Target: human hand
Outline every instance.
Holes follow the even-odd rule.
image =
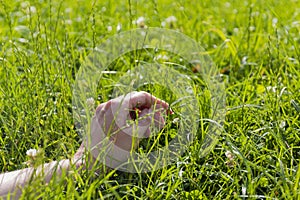
[[[90,149],[94,159],[103,159],[103,162],[108,166],[114,168],[119,166],[125,162],[130,156],[130,151],[134,149],[142,138],[147,138],[151,136],[150,126],[154,125],[156,128],[161,129],[165,124],[165,116],[169,111],[169,104],[145,92],[132,92],[128,94],[121,96],[99,105],[93,118],[91,124],[91,134],[87,136],[85,145]]]

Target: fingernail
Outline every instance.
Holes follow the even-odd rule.
[[[167,115],[173,115],[174,113],[170,107],[167,111]]]

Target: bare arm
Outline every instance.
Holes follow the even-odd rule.
[[[35,169],[33,167],[5,173],[4,174],[0,174],[0,197],[5,196],[10,193],[15,193],[15,197],[19,197],[21,194],[21,190],[25,185],[29,183],[32,178],[39,177],[44,177],[45,182],[49,182],[51,178],[54,174],[59,175],[61,175],[64,170],[67,171],[71,168],[71,164],[70,160],[66,159],[58,162],[56,161],[51,162],[38,167],[39,168]]]

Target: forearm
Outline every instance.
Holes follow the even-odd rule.
[[[71,168],[71,164],[70,160],[66,159],[58,162],[56,161],[42,165],[35,169],[33,168],[28,168],[20,170],[4,173],[5,174],[0,174],[0,197],[6,196],[7,194],[11,193],[15,193],[16,197],[20,196],[22,188],[27,184],[33,179],[40,177],[47,183],[50,181],[53,175],[62,175],[63,172],[68,172]]]

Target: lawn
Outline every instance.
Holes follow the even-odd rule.
[[[175,115],[168,118],[166,128],[155,137],[143,141],[137,151],[142,152],[165,146],[177,133],[176,121],[180,115],[183,127],[197,127],[193,140],[187,147],[185,152],[180,155],[170,165],[145,173],[131,173],[114,170],[108,173],[95,175],[95,169],[71,174],[58,180],[54,178],[48,185],[34,179],[24,190],[22,199],[247,199],[300,199],[300,193],[300,61],[300,2],[296,0],[249,1],[222,0],[200,1],[169,0],[135,1],[92,1],[84,0],[70,1],[41,0],[23,1],[2,0],[0,5],[0,172],[11,171],[27,167],[29,158],[26,154],[27,149],[40,149],[39,163],[67,158],[73,155],[82,142],[82,128],[73,115],[76,110],[74,103],[74,89],[78,81],[76,77],[92,52],[101,50],[101,45],[110,38],[136,28],[140,28],[146,30],[150,27],[164,28],[171,32],[177,31],[194,41],[204,49],[203,55],[211,59],[222,80],[222,93],[226,94],[225,119],[220,123],[213,120],[211,109],[212,100],[209,87],[203,74],[197,72],[206,67],[163,49],[140,49],[127,52],[111,62],[107,69],[96,86],[95,93],[89,94],[95,101],[91,108],[112,98],[115,90],[123,92],[129,89],[120,87],[120,79],[123,85],[129,84],[126,74],[142,65],[147,67],[152,61],[189,80],[190,87],[185,91],[179,91],[177,84],[181,80],[165,82],[171,87],[166,87],[159,81],[137,87],[165,100],[174,106]],[[199,107],[185,116],[180,114],[186,110],[175,107],[177,102],[190,92],[194,95]],[[205,135],[210,131],[209,124],[216,124],[222,127],[204,150]],[[149,70],[146,75],[158,79],[168,75],[153,73]]]

